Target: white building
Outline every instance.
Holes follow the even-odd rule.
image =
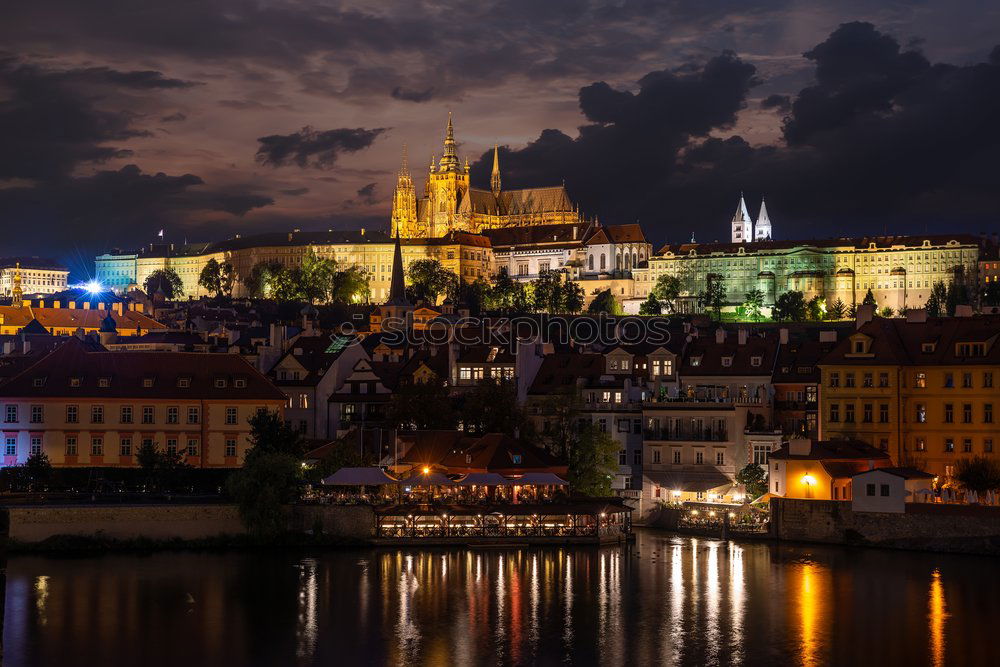
[[[931,489],[933,474],[911,468],[899,467],[885,467],[862,472],[853,476],[851,484],[852,509],[857,512],[872,512],[905,513],[905,502],[918,502],[919,491]]]
[[[52,260],[36,258],[9,258],[0,261],[0,296],[7,297],[12,296],[17,273],[20,277],[20,287],[22,295],[50,294],[67,290],[69,271]]]

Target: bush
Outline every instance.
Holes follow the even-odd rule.
[[[956,465],[955,478],[965,489],[979,493],[1000,489],[1000,462],[984,456],[973,456],[975,457],[960,459]]]
[[[302,464],[297,458],[287,453],[267,452],[249,452],[243,467],[228,479],[227,490],[237,503],[242,522],[250,534],[259,539],[271,539],[285,532],[288,526],[284,506],[298,499],[302,485]]]

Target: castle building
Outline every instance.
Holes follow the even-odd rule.
[[[741,197],[731,223],[731,237],[732,243],[744,243],[753,239],[753,221],[748,211],[742,192]]]
[[[760,209],[757,220],[754,226],[754,241],[771,241],[771,222],[766,207],[766,202],[762,199]]]
[[[488,229],[545,224],[574,223],[580,220],[579,212],[563,186],[506,190],[502,188],[498,146],[494,147],[493,166],[489,191],[470,186],[468,158],[463,165],[457,154],[452,118],[449,114],[442,156],[436,164],[432,158],[424,185],[424,195],[418,199],[413,180],[409,172],[405,153],[394,192],[391,219],[391,234],[407,238],[441,237],[451,232],[467,232],[478,233]]]
[[[10,297],[16,301],[20,301],[23,295],[38,295],[55,293],[67,289],[67,285],[69,270],[52,260],[33,257],[29,258],[10,258],[0,259],[0,297]]]

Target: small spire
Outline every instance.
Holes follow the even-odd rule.
[[[499,164],[498,145],[496,143],[494,147],[493,166],[491,180],[491,189],[494,195],[498,194],[501,190],[501,181]]]
[[[452,113],[449,111],[448,123],[446,131],[446,136],[444,142],[444,151],[439,165],[446,170],[458,167],[459,163],[457,156],[456,145],[454,137],[454,129],[452,119]]]

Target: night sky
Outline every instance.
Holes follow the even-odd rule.
[[[564,183],[583,210],[608,223],[640,222],[652,242],[724,239],[741,189],[754,215],[764,194],[777,238],[810,238],[849,234],[997,231],[1000,214],[1000,4],[976,0],[864,2],[713,0],[660,2],[551,0],[487,2],[256,2],[192,0],[34,0],[5,5],[0,25],[0,256],[18,253],[58,257],[78,272],[91,268],[94,252],[149,243],[163,227],[168,241],[209,241],[233,234],[286,229],[387,228],[391,193],[404,142],[419,189],[432,153],[439,155],[448,110],[453,111],[461,154],[473,161],[473,184],[486,185],[492,143],[500,143],[505,188]]]

